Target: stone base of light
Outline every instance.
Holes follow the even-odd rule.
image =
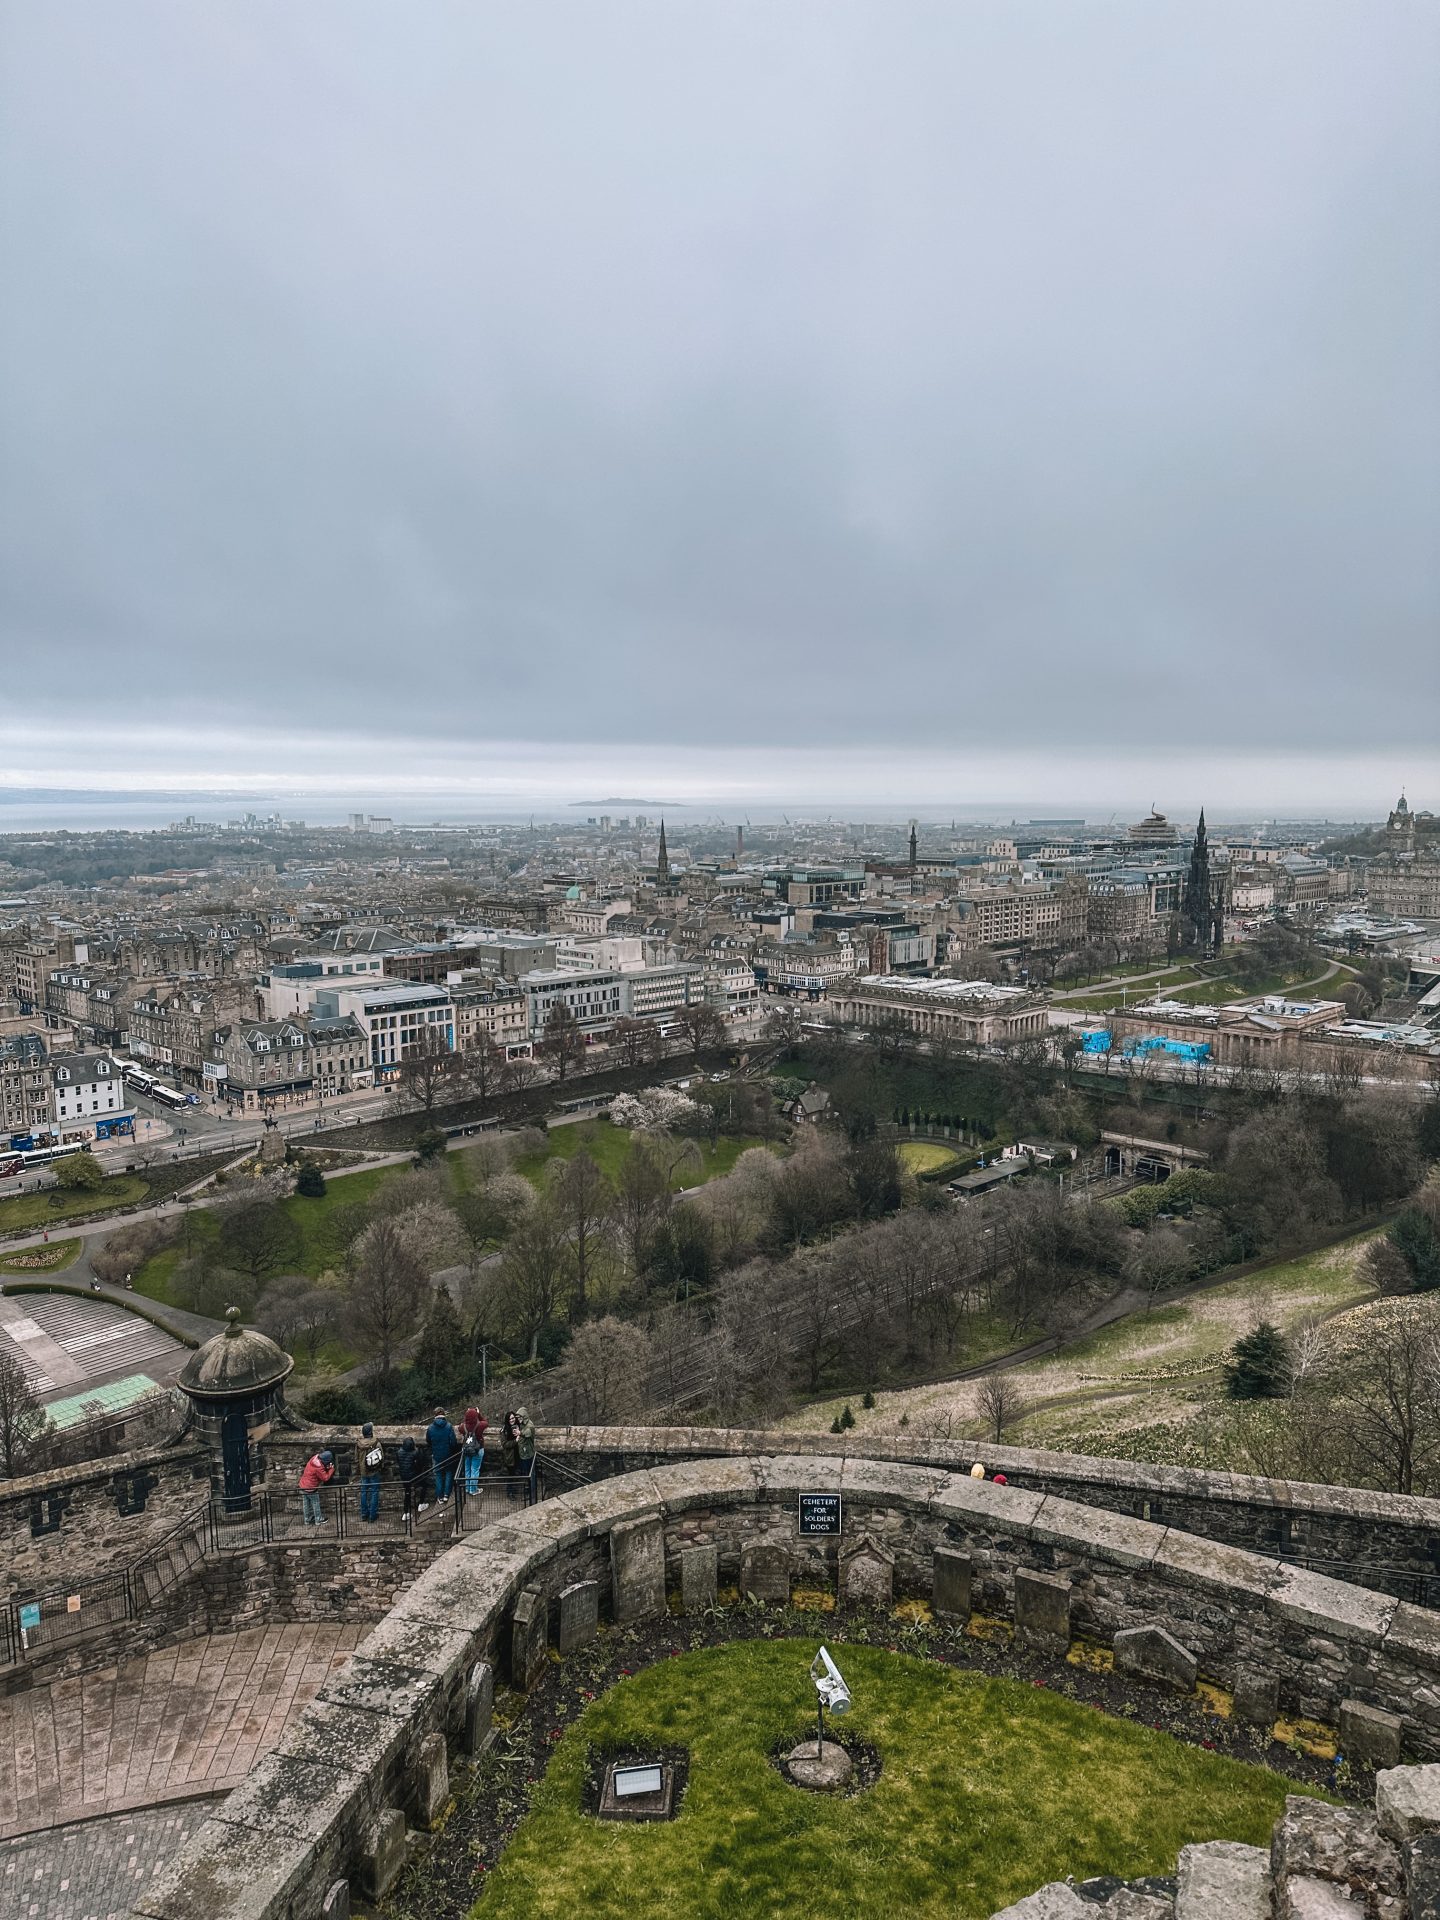
[[[794,1784],[810,1791],[824,1792],[841,1790],[850,1783],[854,1769],[850,1755],[839,1745],[830,1741],[823,1742],[818,1751],[816,1742],[807,1740],[794,1748],[785,1759],[786,1772]]]

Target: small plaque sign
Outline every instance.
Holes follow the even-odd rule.
[[[22,1631],[33,1631],[41,1625],[41,1608],[39,1603],[28,1603],[21,1606],[19,1613],[19,1624]]]
[[[662,1788],[663,1778],[662,1768],[658,1765],[650,1766],[615,1767],[612,1777],[615,1796],[621,1798],[639,1794],[659,1794]]]
[[[72,1594],[67,1596],[66,1607],[67,1613],[73,1614],[81,1612],[82,1602],[80,1594]]]
[[[842,1514],[841,1495],[837,1492],[801,1492],[798,1496],[798,1532],[801,1537],[819,1537],[840,1535]]]

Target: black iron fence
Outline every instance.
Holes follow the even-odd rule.
[[[356,1484],[327,1488],[307,1497],[297,1490],[256,1492],[248,1509],[232,1512],[218,1499],[198,1507],[138,1558],[121,1569],[8,1601],[0,1609],[0,1665],[18,1665],[30,1656],[99,1627],[143,1618],[210,1557],[250,1551],[279,1539],[320,1543],[388,1536],[437,1543],[472,1532],[544,1497],[539,1470],[520,1476],[485,1475],[469,1490],[460,1475],[448,1491],[439,1494],[429,1473],[409,1489],[383,1482],[370,1508],[365,1490]]]

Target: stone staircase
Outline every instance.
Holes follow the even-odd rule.
[[[140,1594],[146,1602],[154,1603],[203,1565],[206,1557],[204,1533],[200,1528],[191,1528],[173,1536],[135,1566],[133,1578]]]
[[[1440,1920],[1440,1764],[1390,1769],[1377,1775],[1375,1813],[1291,1795],[1267,1850],[1223,1841],[1183,1848],[1175,1875],[1125,1882],[1112,1879],[1051,1883],[995,1916],[992,1920]]]

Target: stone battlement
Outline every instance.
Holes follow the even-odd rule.
[[[1054,1652],[1079,1633],[1146,1668],[1199,1670],[1260,1720],[1280,1712],[1347,1725],[1356,1758],[1440,1760],[1440,1617],[1417,1606],[1183,1530],[1036,1489],[977,1480],[948,1468],[821,1452],[739,1453],[636,1470],[558,1495],[459,1542],[425,1571],[240,1789],[223,1803],[134,1911],[144,1920],[312,1920],[338,1881],[353,1878],[373,1894],[388,1887],[403,1860],[405,1821],[428,1826],[448,1798],[448,1762],[459,1753],[481,1765],[495,1674],[527,1690],[552,1639],[566,1652],[604,1615],[622,1623],[659,1616],[676,1589],[685,1604],[712,1605],[716,1579],[756,1591],[833,1583],[863,1556],[865,1578],[962,1622],[975,1610],[1010,1621],[1018,1642]],[[798,1495],[813,1490],[841,1495],[844,1527],[839,1539],[799,1538]]]

